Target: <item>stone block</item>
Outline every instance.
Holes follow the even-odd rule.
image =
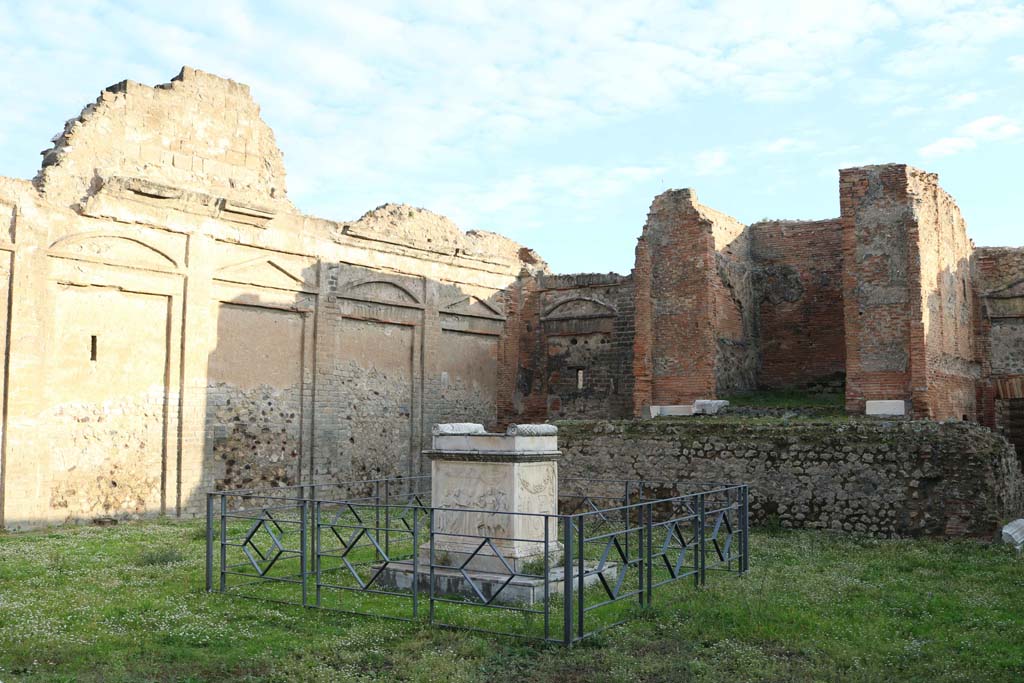
[[[544,601],[544,580],[542,576],[515,575],[510,579],[507,571],[484,572],[480,571],[472,573],[473,586],[459,569],[435,566],[435,594],[441,596],[459,596],[479,600],[477,590],[488,600],[503,604],[533,604]],[[377,580],[382,587],[411,592],[416,575],[411,560],[393,562],[375,567],[374,572],[381,570]],[[548,575],[548,590],[551,595],[563,593],[565,584],[565,567],[552,567]],[[430,564],[421,558],[418,570],[418,585],[421,596],[430,592]],[[597,563],[586,562],[583,580],[585,588],[594,585],[600,580]],[[613,585],[617,577],[618,565],[608,562],[601,571],[606,581]],[[578,576],[575,565],[570,575],[575,589]],[[551,557],[552,565],[561,560],[559,552],[559,558]]]
[[[869,400],[865,402],[865,414],[871,416],[905,416],[907,412],[906,402],[902,400]]]
[[[670,405],[666,406],[658,406],[659,416],[689,416],[695,413],[693,405]]]
[[[1002,539],[1003,543],[1014,545],[1019,553],[1024,547],[1024,517],[1009,523],[1002,528]]]
[[[693,413],[698,414],[711,415],[716,414],[723,408],[729,406],[729,401],[723,400],[696,400],[693,405]]]

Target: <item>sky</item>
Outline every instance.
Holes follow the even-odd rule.
[[[904,162],[939,174],[942,186],[956,198],[977,245],[1024,246],[1024,222],[1020,210],[1024,163],[1024,3],[957,0],[727,0],[720,2],[641,0],[590,3],[411,0],[404,2],[287,1],[0,0],[0,176],[34,177],[49,140],[105,87],[127,78],[152,85],[167,82],[186,64],[249,84],[285,155],[289,197],[305,213],[344,222],[386,202],[404,202],[450,216],[461,228],[497,231],[537,250],[556,272],[627,272],[652,199],[667,188],[695,188],[701,202],[749,223],[765,218],[817,219],[838,216],[838,168],[877,163]]]

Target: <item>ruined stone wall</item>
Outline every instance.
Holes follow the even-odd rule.
[[[43,166],[35,182],[50,202],[64,206],[74,205],[95,193],[97,178],[124,177],[207,193],[239,202],[255,201],[259,205],[286,203],[283,159],[270,128],[263,121],[247,86],[186,67],[169,83],[154,88],[127,80],[105,89],[95,103],[87,106],[79,116],[68,121],[63,132],[55,138],[53,147],[43,153]]]
[[[698,203],[693,190],[672,190],[654,198],[638,251],[637,264],[643,263],[642,271],[649,269],[649,275],[643,283],[635,275],[636,309],[649,318],[643,329],[638,328],[637,336],[649,340],[649,345],[642,344],[635,349],[635,365],[650,365],[650,403],[657,405],[680,404],[715,396],[717,392],[752,388],[756,372],[757,354],[754,327],[756,321],[749,265],[749,244],[742,223]]]
[[[982,310],[978,318],[978,344],[984,380],[979,391],[982,423],[1001,429],[1016,446],[1018,454],[1024,454],[1024,248],[980,248],[976,250],[977,274],[976,288],[982,301]]]
[[[840,183],[843,233],[848,411],[861,412],[867,399],[897,399],[909,401],[915,417],[976,418],[975,395],[982,371],[974,341],[977,310],[971,267],[973,246],[967,238],[964,223],[954,202],[938,185],[937,177],[901,164],[842,170]]]
[[[1003,437],[971,423],[887,422],[781,424],[732,422],[714,418],[692,418],[684,421],[662,419],[649,421],[560,423],[560,477],[572,477],[749,483],[752,520],[760,524],[776,517],[784,527],[826,529],[880,536],[966,536],[992,539],[1003,523],[1024,514],[1024,483],[1017,455]]]
[[[916,294],[915,279],[909,270],[918,256],[912,246],[913,208],[907,198],[907,174],[905,166],[889,165],[840,170],[840,199],[843,236],[843,276],[846,352],[846,407],[849,412],[864,413],[866,400],[902,399],[909,400],[911,388],[910,359],[910,338],[912,321],[920,320],[920,302]]]
[[[973,245],[967,236],[965,223],[955,202],[938,184],[937,175],[908,168],[908,190],[913,203],[915,221],[921,321],[919,330],[916,319],[912,325],[911,336],[914,411],[916,415],[944,419],[976,419],[976,387],[981,374],[975,351],[974,317],[976,302],[972,273]]]
[[[245,86],[187,69],[170,85],[153,88],[130,83],[112,87],[67,127],[34,183],[0,178],[0,312],[9,376],[2,376],[5,421],[0,449],[0,523],[9,528],[109,516],[199,513],[204,489],[269,486],[421,472],[420,454],[432,422],[473,420],[494,426],[508,289],[521,273],[544,272],[546,266],[534,253],[496,234],[461,231],[445,218],[410,206],[384,205],[353,221],[339,223],[298,214],[286,199],[281,157]]]
[[[752,224],[750,228],[756,293],[759,304],[758,327],[760,358],[756,384],[763,388],[778,388],[841,385],[845,375],[845,331],[843,305],[842,228],[838,219],[818,221],[769,221]]]
[[[528,284],[520,282],[520,291],[531,298],[528,314],[517,317],[516,322],[525,341],[516,367],[519,374],[514,402],[518,409],[504,415],[505,422],[567,417],[628,417],[633,415],[633,390],[634,295],[632,278],[613,274],[587,274],[583,275],[539,275]]]
[[[757,295],[751,249],[751,237],[748,229],[733,218],[702,206],[701,213],[710,222],[714,243],[715,270],[711,275],[710,284],[714,305],[711,323],[716,332],[715,387],[716,395],[755,389],[759,355]]]

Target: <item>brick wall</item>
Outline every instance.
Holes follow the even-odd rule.
[[[919,269],[920,325],[915,320],[912,329],[913,402],[915,414],[940,419],[977,419],[976,387],[981,374],[976,355],[973,317],[977,306],[971,269],[973,245],[967,236],[965,224],[955,200],[938,185],[938,175],[907,167],[908,187],[914,210]],[[918,369],[923,365],[924,374]]]
[[[564,417],[624,417],[633,415],[633,373],[634,297],[632,278],[611,274],[543,275],[522,279],[517,289],[529,302],[514,319],[520,340],[516,371],[519,377],[512,399],[503,415],[503,422]]]
[[[845,326],[843,310],[842,251],[842,229],[839,219],[818,221],[768,221],[751,224],[752,256],[755,263],[759,304],[760,365],[757,380],[758,386],[766,388],[799,387],[841,381],[845,374]]]
[[[907,175],[905,166],[889,165],[840,170],[840,200],[843,235],[843,276],[846,355],[846,407],[849,412],[863,413],[866,400],[893,399],[909,400],[911,391],[910,356],[911,322],[920,318],[920,300],[915,294],[916,256],[911,247],[913,211],[907,198]]]
[[[652,204],[638,251],[638,279],[649,270],[649,281],[636,283],[637,310],[650,321],[638,326],[638,337],[649,337],[649,347],[639,346],[633,364],[642,368],[650,358],[650,403],[656,405],[685,404],[699,398],[712,398],[719,392],[752,386],[756,365],[756,339],[752,334],[754,322],[748,266],[749,248],[742,223],[698,203],[693,190],[672,190],[657,196]]]
[[[1003,431],[1017,447],[1019,454],[1024,452],[1024,248],[978,248],[976,252],[976,287],[981,303],[981,312],[977,317],[977,342],[984,380],[980,384],[978,395],[982,422]]]
[[[972,246],[967,237],[964,222],[954,201],[938,185],[937,176],[901,164],[841,170],[840,193],[842,211],[847,369],[847,409],[853,412],[862,412],[867,399],[900,399],[910,401],[915,417],[976,419],[976,385],[982,374],[974,341],[976,304],[971,273]]]

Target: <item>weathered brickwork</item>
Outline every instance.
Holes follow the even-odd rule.
[[[606,416],[627,417],[633,415],[633,391],[634,297],[632,278],[615,275],[554,276],[541,274],[530,278],[531,283],[520,282],[517,289],[532,298],[528,309],[529,317],[516,320],[532,352],[528,362],[519,365],[514,402],[522,411],[504,416],[522,422],[527,418]]]
[[[784,527],[827,529],[879,536],[970,536],[993,539],[1003,523],[1024,511],[1024,481],[1017,455],[1005,439],[986,429],[968,423],[904,422],[823,423],[760,424],[696,418],[685,421],[560,422],[561,476],[620,479],[656,478],[671,481],[742,481],[750,484],[752,520],[763,523],[775,517]]]
[[[650,367],[650,403],[660,405],[686,403],[724,391],[754,388],[757,359],[753,297],[749,264],[749,242],[742,224],[726,215],[699,204],[692,189],[666,192],[654,199],[636,256],[648,280],[635,286],[635,310],[644,310],[645,325],[635,333],[645,342],[635,348],[634,366]]]
[[[768,388],[819,386],[842,388],[846,362],[843,301],[842,225],[838,219],[819,221],[768,221],[751,225],[752,259],[757,265],[755,273],[759,310],[760,364],[757,377],[758,386]]]
[[[847,408],[854,412],[861,410],[865,400],[898,399],[909,401],[914,415],[923,417],[977,419],[976,388],[982,374],[975,341],[977,307],[971,268],[973,247],[967,237],[964,222],[954,201],[938,185],[936,176],[900,164],[843,170],[840,181],[844,248],[844,275],[847,365]]]
[[[929,174],[900,164],[847,169],[840,174],[841,217],[822,221],[765,221],[748,226],[699,202],[693,190],[668,190],[655,198],[637,244],[631,274],[552,275],[537,253],[495,233],[461,230],[444,217],[413,206],[386,204],[344,223],[301,214],[287,198],[283,157],[246,86],[186,67],[172,82],[154,88],[127,81],[108,88],[57,136],[34,181],[0,178],[0,414],[0,526],[12,528],[101,517],[200,513],[208,489],[421,474],[432,423],[467,420],[498,428],[508,422],[636,417],[653,405],[674,405],[764,387],[844,386],[850,412],[863,412],[866,399],[906,400],[915,417],[982,421],[1024,445],[1024,249],[973,249],[955,203]],[[914,533],[929,513],[902,526],[869,524],[867,513],[840,521],[881,533]],[[954,489],[917,489],[928,506],[946,497],[958,506]],[[1001,495],[1005,472],[989,468],[990,495]],[[903,509],[893,492],[887,510]],[[756,476],[757,455],[744,465]]]
[[[1024,248],[981,248],[976,250],[977,264],[977,277],[976,290],[980,296],[982,311],[976,316],[979,352],[984,380],[980,385],[978,394],[983,423],[1001,429],[1016,446],[1019,453],[1024,453]]]

